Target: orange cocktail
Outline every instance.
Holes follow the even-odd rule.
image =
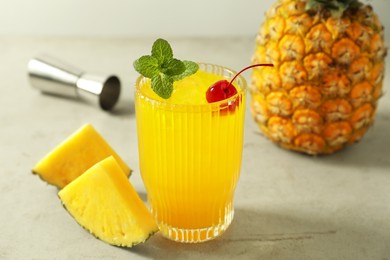
[[[199,64],[199,71],[193,75],[174,83],[174,89],[172,95],[169,99],[163,99],[156,95],[151,88],[149,79],[142,77],[137,80],[135,98],[140,166],[141,174],[148,193],[148,200],[161,232],[164,236],[177,241],[186,242],[199,242],[214,238],[223,232],[230,224],[234,216],[233,201],[234,193],[239,176],[242,155],[244,114],[245,108],[246,83],[243,77],[239,76],[234,82],[238,93],[229,99],[213,103],[206,103],[205,94],[209,86],[221,79],[231,79],[235,73],[226,68],[209,64]]]

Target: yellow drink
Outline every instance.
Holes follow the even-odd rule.
[[[161,232],[164,236],[177,241],[186,242],[199,242],[214,238],[227,229],[233,218],[233,198],[240,171],[242,149],[246,83],[243,77],[238,77],[234,83],[239,93],[228,100],[209,104],[206,100],[205,95],[207,88],[217,81],[225,77],[229,79],[234,76],[234,72],[222,67],[208,64],[200,64],[200,71],[193,75],[175,83],[173,95],[167,100],[163,100],[152,91],[150,85],[150,80],[140,77],[137,82],[135,97],[139,151],[141,174],[148,193],[148,200]]]

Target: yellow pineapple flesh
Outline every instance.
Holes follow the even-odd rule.
[[[382,89],[385,65],[384,60],[387,53],[384,43],[383,27],[371,6],[362,4],[357,1],[329,1],[326,5],[324,1],[308,0],[279,0],[268,11],[256,39],[256,49],[252,59],[252,63],[274,63],[274,68],[256,67],[253,72],[250,90],[252,95],[251,110],[255,121],[266,136],[274,142],[285,148],[310,154],[330,154],[361,139],[373,123],[378,101],[382,94]]]
[[[48,183],[56,186],[61,189],[96,163],[111,155],[115,157],[126,176],[131,175],[131,170],[127,165],[100,134],[95,129],[91,124],[85,124],[65,140],[59,144],[49,153],[45,156],[33,167],[32,172]]]
[[[99,239],[107,243],[118,246],[131,247],[137,244],[145,241],[153,234],[159,230],[152,216],[124,174],[120,166],[112,155],[94,165],[81,175],[61,190],[58,194],[64,206],[74,219],[83,227]]]

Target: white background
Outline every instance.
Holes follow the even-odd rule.
[[[263,20],[265,10],[269,8],[275,0],[194,0],[190,1],[180,0],[59,0],[0,0],[0,35],[11,36],[93,36],[103,37],[107,36],[122,37],[173,37],[188,36],[192,37],[235,36],[250,36],[256,34],[260,24]],[[386,34],[390,36],[390,0],[373,0],[369,1],[381,18],[386,28]]]

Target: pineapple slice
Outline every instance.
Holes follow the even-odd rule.
[[[115,157],[124,173],[128,176],[131,174],[131,169],[126,164],[95,129],[90,124],[86,124],[77,131],[61,143],[42,159],[33,167],[32,172],[48,183],[56,186],[61,189],[96,163],[111,155]]]
[[[58,194],[64,206],[77,222],[83,227],[99,239],[110,244],[118,246],[129,247],[145,241],[153,234],[159,230],[151,214],[130,183],[123,173],[121,168],[114,158],[111,156],[93,166],[84,173],[61,190]]]

